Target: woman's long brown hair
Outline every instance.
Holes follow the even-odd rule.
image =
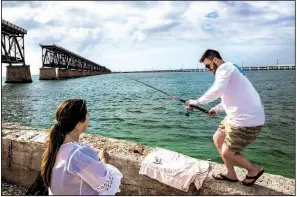
[[[55,163],[58,151],[65,139],[66,134],[70,133],[76,126],[80,122],[84,122],[86,118],[87,111],[86,102],[81,99],[69,99],[59,104],[59,105],[56,111],[56,117],[57,123],[51,127],[48,137],[48,141],[46,143],[45,151],[42,157],[41,168],[41,173],[44,183],[46,187],[50,187],[52,169]]]

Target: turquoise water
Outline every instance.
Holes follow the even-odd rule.
[[[37,128],[49,128],[54,122],[54,116],[56,108],[60,102],[66,99],[76,97],[82,98],[87,101],[90,118],[90,124],[87,133],[103,135],[109,137],[134,141],[145,145],[162,147],[182,153],[193,157],[222,163],[212,141],[212,137],[219,123],[224,117],[224,112],[215,118],[211,118],[198,111],[193,113],[188,117],[184,116],[185,110],[183,104],[141,84],[127,78],[126,76],[133,77],[172,94],[185,99],[192,98],[197,98],[201,95],[213,84],[214,76],[210,73],[205,72],[201,73],[148,73],[126,74],[112,74],[64,80],[44,81],[39,81],[37,76],[33,76],[33,83],[27,84],[4,84],[5,78],[2,78],[2,121],[17,122]],[[243,152],[249,159],[257,164],[265,167],[266,172],[282,175],[288,177],[295,178],[295,71],[250,71],[245,73],[259,93],[266,111],[266,123],[258,139]],[[220,101],[218,100],[204,107],[209,109]]]

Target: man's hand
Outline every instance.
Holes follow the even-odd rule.
[[[210,110],[208,114],[208,115],[213,117],[216,116],[216,111],[214,110]]]
[[[186,110],[189,112],[193,111],[193,108],[189,106],[191,105],[195,105],[194,102],[195,104],[195,100],[189,99],[191,100],[186,101],[185,106],[186,104]]]
[[[190,100],[186,101],[185,105],[188,107],[190,107],[190,105],[194,105],[197,106],[198,105],[197,100],[189,99]]]
[[[100,151],[99,155],[99,159],[104,163],[108,163],[108,162],[110,158],[109,154],[108,153],[107,151],[106,153],[106,149],[104,149]]]

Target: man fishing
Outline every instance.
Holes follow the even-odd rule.
[[[264,169],[253,164],[241,153],[248,145],[254,141],[259,134],[265,121],[265,116],[259,95],[251,83],[240,71],[233,63],[223,61],[218,51],[207,49],[199,61],[204,64],[207,69],[215,75],[215,81],[211,88],[202,96],[196,100],[191,99],[185,102],[187,110],[191,110],[193,106],[200,106],[221,98],[221,103],[209,111],[209,116],[214,116],[221,111],[225,111],[227,116],[225,118],[221,123],[213,137],[214,142],[219,153],[225,164],[226,169],[226,173],[212,174],[213,178],[233,182],[237,182],[238,180],[233,164],[241,166],[248,171],[246,177],[242,182],[245,186],[253,185],[260,176],[264,173]]]

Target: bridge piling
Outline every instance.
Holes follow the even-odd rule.
[[[32,81],[30,69],[30,67],[29,65],[26,65],[22,66],[7,66],[6,75],[6,79],[5,83],[31,83]]]
[[[7,21],[2,19],[1,28],[1,38],[2,42],[1,59],[1,63],[9,64],[6,71],[6,79],[5,83],[28,83],[32,82],[32,79],[30,69],[30,65],[25,65],[25,56],[24,35],[27,34],[27,30],[26,30]]]
[[[41,68],[40,69],[39,80],[55,80],[57,79],[56,68],[49,68],[43,67]]]
[[[69,78],[69,73],[70,73],[68,69],[64,69],[60,68],[56,71],[58,71],[57,74],[58,79],[65,79]]]

